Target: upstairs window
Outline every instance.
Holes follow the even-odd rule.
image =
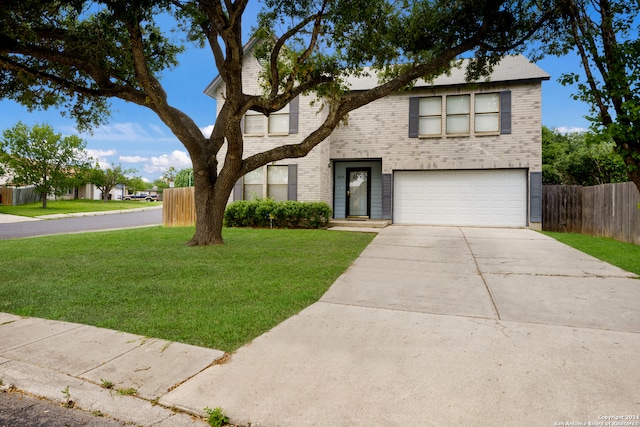
[[[250,110],[246,112],[243,121],[242,127],[244,135],[260,136],[264,136],[265,132],[265,125],[266,123],[268,135],[279,136],[299,133],[298,132],[299,102],[299,97],[296,97],[286,106],[281,110],[271,113],[267,119],[263,114]]]
[[[419,105],[419,134],[427,136],[441,135],[442,131],[442,97],[438,96],[436,97],[430,97],[420,98]]]
[[[244,126],[243,130],[244,134],[263,135],[264,133],[264,116],[260,113],[253,111],[247,111],[244,117]]]
[[[475,95],[475,122],[474,124],[475,132],[480,133],[498,133],[500,130],[500,93],[489,93],[487,94],[479,94]]]
[[[276,112],[270,114],[268,121],[268,134],[289,134],[289,104],[286,107]]]
[[[455,96],[446,96],[446,115],[447,113],[446,122],[446,134],[468,134],[470,131],[470,95],[457,95]]]
[[[409,138],[455,136],[462,135],[511,134],[511,117],[512,113],[511,98],[511,91],[506,90],[499,92],[461,95],[414,97],[409,97],[409,119],[408,134]],[[445,124],[444,132],[442,128],[443,120]],[[473,110],[470,108],[473,101]]]

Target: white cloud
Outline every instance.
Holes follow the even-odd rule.
[[[148,157],[136,156],[120,156],[118,161],[125,163],[136,163],[145,162],[149,160],[149,158]]]
[[[87,149],[86,151],[89,157],[97,161],[99,165],[103,170],[109,167],[111,163],[107,158],[108,157],[116,155],[117,151],[114,149],[105,150],[99,149]]]
[[[192,167],[192,163],[187,153],[179,150],[175,150],[170,154],[165,154],[158,157],[151,157],[150,164],[146,164],[144,167],[145,173],[154,173],[166,171],[169,167],[173,166],[177,171],[188,167]]]
[[[105,141],[132,142],[167,141],[174,141],[177,139],[172,135],[166,135],[162,128],[156,125],[149,125],[145,127],[138,123],[127,122],[115,123],[102,126],[94,130],[93,135],[87,137],[92,140]]]
[[[588,131],[588,129],[579,127],[556,127],[555,129],[558,133],[562,134],[579,133],[580,133]]]
[[[213,130],[214,126],[215,125],[209,125],[202,128],[200,128],[200,130],[205,137],[209,138]]]
[[[114,149],[105,150],[99,149],[88,149],[86,150],[89,155],[90,156],[96,158],[112,156],[116,154],[118,152]]]

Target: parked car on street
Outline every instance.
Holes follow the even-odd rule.
[[[139,194],[135,195],[125,195],[123,199],[124,200],[129,200],[146,201],[150,202],[153,201],[157,201],[159,200],[157,195],[147,194]]]

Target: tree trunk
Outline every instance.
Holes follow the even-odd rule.
[[[205,169],[201,169],[194,175],[195,181],[195,191],[196,229],[193,237],[187,244],[191,246],[218,244],[223,244],[223,238],[222,234],[223,224],[223,218],[227,203],[236,181],[232,176],[222,177],[216,177],[214,171]]]
[[[42,208],[45,209],[47,208],[47,194],[45,193],[41,193]]]

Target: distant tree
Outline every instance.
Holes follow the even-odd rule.
[[[34,185],[36,192],[40,194],[43,208],[47,208],[47,198],[49,194],[60,195],[72,185],[71,179],[82,170],[88,166],[88,158],[85,148],[85,142],[75,135],[63,137],[55,132],[49,125],[35,125],[31,128],[19,121],[14,127],[3,132],[3,137],[0,141],[0,163],[4,164],[15,184],[22,185]]]
[[[546,51],[561,55],[571,51],[577,52],[585,75],[584,79],[576,73],[568,73],[561,76],[560,81],[566,85],[576,85],[578,92],[574,97],[591,105],[591,120],[595,129],[609,134],[616,150],[624,160],[628,177],[640,191],[640,40],[637,35],[640,24],[640,3],[636,0],[562,0],[563,22],[562,31],[558,31],[550,35],[551,42],[546,44]]]
[[[175,187],[189,187],[194,185],[194,181],[193,170],[192,168],[181,169],[176,175],[175,178]]]
[[[559,184],[588,186],[609,183],[623,182],[628,180],[624,160],[614,149],[614,143],[605,135],[599,135],[592,132],[578,132],[564,135],[543,126],[542,135],[543,183],[547,185]]]
[[[115,166],[113,163],[110,168],[104,169],[98,165],[97,165],[90,170],[87,175],[87,181],[95,185],[102,193],[102,200],[106,202],[109,200],[109,195],[112,189],[116,187],[119,184],[124,184],[129,180],[125,175],[136,171],[133,169],[122,170],[121,165]]]
[[[162,179],[157,179],[153,181],[153,187],[155,187],[159,194],[162,194],[164,189],[167,188],[169,188],[169,183],[166,181]]]
[[[565,156],[566,156],[568,148],[568,142],[566,136],[543,125],[542,130],[542,163],[543,185],[558,185],[562,184],[562,177],[557,168],[557,162]]]
[[[164,172],[162,176],[162,180],[163,180],[168,184],[175,181],[176,174],[176,170],[175,167],[171,166]]]
[[[150,188],[151,184],[147,182],[146,182],[140,177],[132,177],[127,180],[126,183],[127,188],[129,192],[135,193],[143,191],[149,188]]]

